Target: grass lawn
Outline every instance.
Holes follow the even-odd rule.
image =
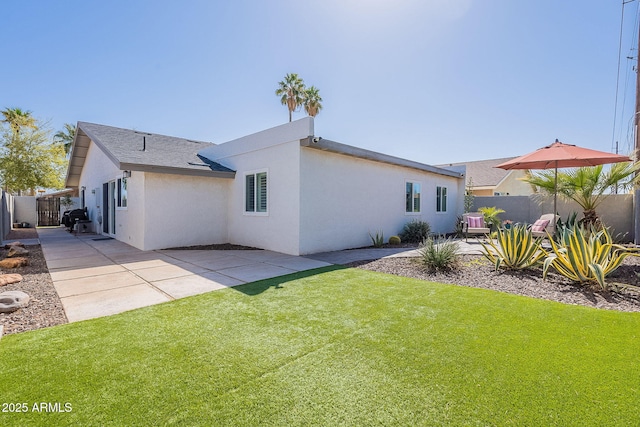
[[[170,425],[272,426],[317,425],[532,425],[634,425],[640,420],[640,315],[570,306],[490,291],[437,284],[359,270],[334,267],[267,280],[103,318],[4,337],[0,342],[3,410],[16,409],[8,404],[27,403],[28,413],[0,413],[0,425],[93,425],[97,426]],[[40,402],[50,403],[48,410],[71,408],[70,412],[33,411]]]

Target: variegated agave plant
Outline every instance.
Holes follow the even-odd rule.
[[[611,236],[606,228],[599,230],[592,229],[588,231],[581,227],[563,229],[557,242],[551,241],[552,251],[543,262],[543,278],[546,278],[549,268],[553,267],[557,272],[575,282],[597,284],[604,290],[609,289],[604,278],[609,274],[616,270],[627,256],[640,256],[638,248],[629,248],[613,243]]]
[[[488,260],[494,264],[496,270],[502,267],[511,270],[530,268],[540,264],[547,254],[541,247],[542,238],[534,238],[531,232],[523,225],[517,225],[505,230],[498,230],[496,241],[490,240],[486,243],[480,242],[483,247],[483,254]]]

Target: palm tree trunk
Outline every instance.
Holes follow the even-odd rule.
[[[582,226],[586,229],[589,229],[594,226],[597,230],[601,227],[601,223],[599,219],[595,210],[591,209],[583,212],[584,217],[581,221]]]

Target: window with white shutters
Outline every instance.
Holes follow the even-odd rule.
[[[250,213],[268,213],[268,187],[267,172],[258,172],[245,175],[245,212]]]

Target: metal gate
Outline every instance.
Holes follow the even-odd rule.
[[[38,221],[38,226],[56,226],[60,225],[60,198],[38,198],[36,200]]]

